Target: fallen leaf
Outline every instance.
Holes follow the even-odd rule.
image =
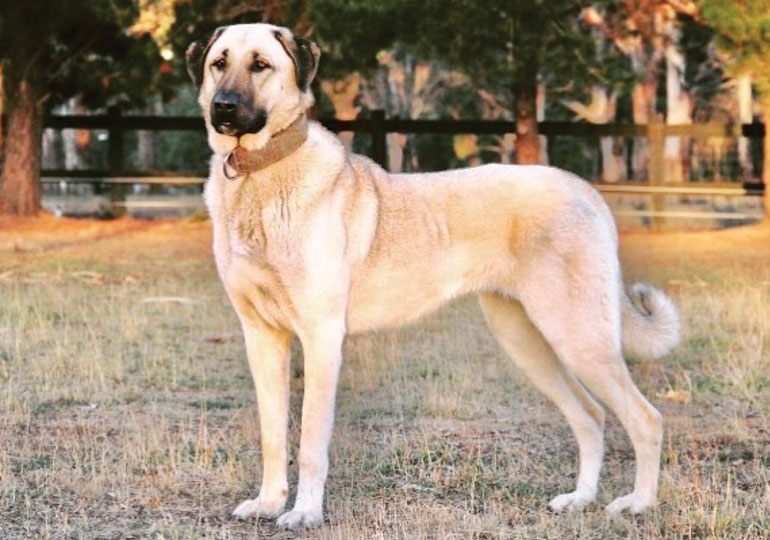
[[[665,392],[659,392],[655,394],[657,398],[681,404],[686,404],[690,402],[691,398],[691,393],[686,390],[677,390],[671,389]]]
[[[240,338],[241,335],[238,333],[224,333],[226,334],[221,334],[206,336],[202,337],[202,341],[210,343],[220,344],[225,342],[225,341],[233,339]]]

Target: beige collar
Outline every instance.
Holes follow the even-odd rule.
[[[236,147],[226,158],[223,165],[223,169],[225,177],[232,180],[241,176],[261,170],[283,159],[298,149],[307,139],[308,131],[308,124],[306,116],[302,114],[294,122],[284,129],[274,134],[263,148],[255,151],[250,151],[240,146]],[[228,169],[235,170],[235,175],[229,174]]]

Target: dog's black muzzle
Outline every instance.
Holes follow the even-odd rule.
[[[258,132],[266,125],[266,116],[263,110],[256,110],[251,107],[250,100],[243,99],[241,95],[236,92],[220,90],[215,95],[212,101],[211,112],[211,124],[218,133],[238,137],[245,134]]]

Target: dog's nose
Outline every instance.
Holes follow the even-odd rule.
[[[237,93],[231,92],[220,91],[213,97],[213,106],[217,113],[231,113],[235,111],[239,103],[239,97]]]
[[[233,90],[220,89],[212,98],[210,116],[211,124],[217,132],[224,135],[239,136],[245,133],[256,133],[264,127],[266,118],[263,110],[255,108],[249,102],[248,96]]]

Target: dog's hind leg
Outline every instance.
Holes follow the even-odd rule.
[[[565,369],[539,331],[532,323],[519,302],[496,294],[486,293],[480,295],[480,302],[489,326],[506,352],[523,371],[533,384],[555,403],[565,416],[577,439],[579,450],[579,474],[575,491],[557,496],[550,501],[549,507],[556,511],[579,509],[595,500],[603,455],[603,435],[604,413],[602,409],[577,380]]]
[[[536,267],[536,275],[522,276],[527,286],[519,292],[519,298],[528,315],[561,361],[595,396],[615,413],[631,439],[636,456],[636,472],[634,490],[631,494],[618,498],[607,507],[607,512],[616,513],[626,509],[638,514],[656,503],[662,439],[662,416],[643,396],[633,382],[621,353],[620,278],[616,260],[607,259],[606,253],[586,251],[544,258]]]

